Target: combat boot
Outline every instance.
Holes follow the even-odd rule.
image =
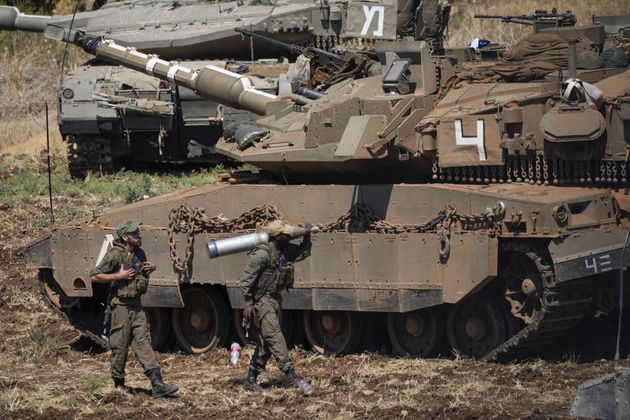
[[[162,378],[161,373],[159,368],[149,370],[147,374],[148,375],[152,385],[152,397],[158,398],[170,395],[175,393],[178,391],[179,387],[175,385],[168,385],[164,383]]]
[[[257,379],[258,373],[252,370],[249,370],[247,377],[243,385],[243,388],[245,391],[262,392],[264,391],[262,387],[257,383]]]
[[[291,368],[285,374],[290,385],[295,387],[299,387],[299,384],[302,379],[303,381],[303,378],[299,376],[295,373],[295,370]]]
[[[125,385],[125,379],[123,378],[112,378],[114,383],[114,388],[119,391],[125,393],[130,393],[130,388]]]

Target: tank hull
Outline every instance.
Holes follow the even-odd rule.
[[[184,313],[209,307],[219,315],[218,338],[195,346],[182,345],[196,353],[224,343],[240,324],[222,308],[237,310],[245,306],[237,285],[248,255],[236,254],[210,260],[206,252],[206,242],[252,231],[259,218],[250,210],[270,206],[271,214],[294,223],[317,223],[323,231],[313,236],[312,258],[296,264],[295,288],[283,294],[283,307],[293,318],[293,329],[304,329],[309,343],[316,349],[332,319],[342,326],[348,344],[319,349],[336,354],[354,350],[351,342],[367,340],[361,326],[372,316],[388,320],[387,333],[399,352],[425,357],[438,351],[436,344],[429,350],[417,342],[428,333],[433,342],[448,334],[452,347],[480,358],[544,350],[557,338],[599,307],[599,296],[618,276],[624,232],[613,199],[606,190],[572,188],[566,189],[518,184],[481,186],[392,184],[372,185],[236,185],[216,184],[174,193],[111,210],[93,220],[87,220],[55,228],[50,236],[32,245],[26,253],[30,265],[41,269],[43,286],[52,305],[98,342],[100,303],[106,291],[89,281],[89,272],[97,260],[107,234],[113,235],[118,223],[129,218],[143,222],[143,247],[157,267],[142,303],[149,308],[172,308],[175,326],[187,323]],[[207,216],[222,214],[224,218],[241,220],[241,228],[211,229],[195,235],[169,230],[169,222],[186,208],[202,208]],[[201,302],[191,295],[205,292],[209,298]],[[563,205],[567,219],[557,213]],[[182,332],[185,342],[195,341]],[[628,253],[623,267],[630,265]],[[479,330],[477,318],[484,320]],[[433,329],[417,325],[435,325]]]

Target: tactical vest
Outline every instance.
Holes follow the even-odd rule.
[[[274,246],[270,244],[261,244],[256,249],[264,250],[269,255],[269,263],[259,276],[257,282],[258,292],[254,295],[259,295],[259,292],[267,293],[279,293],[282,291],[293,287],[294,283],[294,267],[292,262],[283,257],[278,249]],[[275,278],[264,292],[262,289],[264,288],[268,281],[274,274],[277,271]]]
[[[140,298],[148,289],[148,278],[142,274],[142,264],[146,261],[146,257],[143,252],[138,252],[138,250],[134,250],[134,253],[130,257],[125,250],[117,247],[113,247],[112,252],[116,252],[119,254],[117,260],[121,262],[125,269],[133,268],[135,275],[133,279],[116,281],[111,283],[112,291],[113,292],[112,297],[116,297],[124,299]]]

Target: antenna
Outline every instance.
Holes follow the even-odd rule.
[[[65,43],[63,56],[62,57],[61,69],[60,80],[60,85],[64,84],[63,83],[64,74],[65,66],[67,61],[68,47],[68,43]],[[77,0],[75,3],[74,11],[73,12],[72,17],[69,28],[69,35],[72,31],[72,30],[76,14],[79,6],[79,1],[81,0]]]
[[[616,372],[619,368],[620,354],[620,340],[622,327],[623,307],[623,296],[624,292],[623,277],[625,256],[627,248],[630,235],[630,229],[629,227],[625,237],[624,244],[622,249],[621,258],[621,264],[619,278],[620,283],[619,284],[620,287],[619,292],[619,310],[618,327],[616,347],[616,351],[614,361],[614,368]]]
[[[47,152],[48,177],[49,194],[49,198],[51,219],[51,223],[53,226],[55,222],[53,205],[52,198],[52,188],[51,165],[51,150],[50,146],[49,125],[49,119],[48,104],[46,101],[45,106],[46,132]]]

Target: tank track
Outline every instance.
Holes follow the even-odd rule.
[[[67,144],[67,153],[68,165],[70,174],[73,178],[84,179],[89,172],[94,172],[109,173],[113,171],[113,161],[111,153],[111,145],[109,140],[96,135],[71,135],[66,138]]]
[[[52,302],[48,294],[45,289],[47,280],[44,274],[40,270],[39,288],[45,302],[52,310],[55,313],[64,319],[69,324],[79,331],[82,335],[87,337],[105,350],[109,350],[108,342],[100,336],[89,329],[89,326],[82,322],[82,317],[72,317]]]
[[[557,281],[552,266],[544,263],[541,251],[517,246],[507,249],[524,253],[535,263],[540,273],[543,287],[542,302],[542,308],[533,321],[516,334],[486,355],[483,360],[490,361],[505,358],[524,355],[547,347],[578,324],[591,308],[592,278],[582,278],[561,282]]]

